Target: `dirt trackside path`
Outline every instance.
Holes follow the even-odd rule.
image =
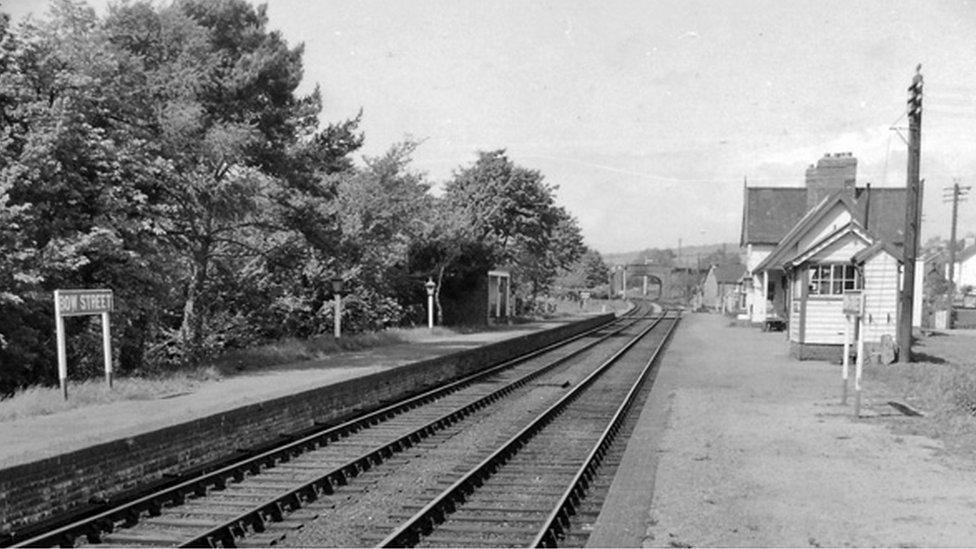
[[[976,546],[976,464],[943,454],[941,443],[928,438],[893,434],[878,418],[853,421],[850,407],[839,406],[839,367],[822,362],[800,362],[789,358],[783,333],[762,333],[756,329],[728,327],[728,321],[716,315],[688,314],[669,348],[655,387],[656,396],[666,398],[667,419],[657,440],[657,465],[643,546]],[[874,401],[867,400],[868,412],[891,413],[878,394]]]

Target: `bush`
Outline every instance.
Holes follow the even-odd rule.
[[[404,318],[407,311],[394,299],[380,294],[370,289],[358,289],[342,299],[342,328],[343,332],[358,333],[381,330],[400,325]],[[316,315],[316,322],[320,329],[320,333],[327,333],[332,330],[334,313],[334,305],[333,301],[328,301],[321,307]]]

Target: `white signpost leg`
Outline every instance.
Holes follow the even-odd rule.
[[[110,333],[109,314],[108,312],[101,313],[104,360],[104,370],[106,382],[109,388],[112,388],[113,384],[112,359],[112,350]]]
[[[67,386],[67,369],[66,348],[64,318],[56,313],[56,329],[57,349],[58,371],[59,381],[60,387],[64,400],[68,399]]]
[[[61,298],[59,290],[55,290],[54,297],[56,328],[56,337],[59,384],[64,399],[67,400],[67,371],[66,348],[64,322],[61,313]]]
[[[857,355],[855,373],[855,405],[854,412],[855,418],[860,417],[861,395],[861,381],[864,357],[863,321],[860,316],[858,319],[857,350]]]
[[[847,398],[849,381],[849,364],[850,346],[851,328],[850,330],[851,320],[850,315],[845,315],[845,324],[842,369],[842,392],[841,405],[847,405]]]

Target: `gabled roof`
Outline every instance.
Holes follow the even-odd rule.
[[[819,204],[809,211],[797,223],[782,239],[772,253],[768,256],[753,269],[754,274],[773,267],[783,265],[789,258],[790,251],[810,228],[823,219],[834,206],[840,203],[850,212],[856,212],[856,205],[848,193],[841,188],[825,197]],[[856,218],[856,214],[852,213],[852,217]]]
[[[879,253],[883,251],[894,257],[900,263],[904,263],[902,251],[891,244],[883,240],[877,240],[874,244],[863,250],[855,254],[852,259],[853,263],[861,264]]]
[[[744,199],[742,229],[740,245],[751,244],[777,244],[804,215],[807,210],[807,188],[771,187],[745,187],[744,192]]]
[[[807,213],[807,187],[745,187],[744,192],[744,204],[740,245],[753,244],[778,244]],[[906,189],[901,187],[871,188],[869,193],[867,187],[855,188],[853,215],[863,224],[865,213],[869,216],[866,228],[883,239],[896,245],[901,245],[904,239],[905,201]]]
[[[852,221],[839,228],[812,245],[811,247],[792,258],[787,259],[785,263],[793,266],[800,265],[849,234],[855,235],[869,245],[877,241],[856,221]]]
[[[733,264],[729,265],[714,266],[713,270],[716,280],[720,284],[734,284],[739,282],[746,270],[744,266],[739,264]]]

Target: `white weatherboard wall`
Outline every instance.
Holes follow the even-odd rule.
[[[756,323],[764,321],[766,316],[766,302],[763,285],[762,273],[751,275],[753,287],[746,295],[746,304],[747,310],[751,312],[751,321]],[[747,248],[746,268],[751,274],[753,269],[767,257],[773,250],[775,246],[769,245],[761,245],[749,244]]]
[[[964,286],[971,286],[976,287],[976,255],[963,261],[955,263],[954,279],[957,288],[961,288]],[[947,271],[945,276],[948,276]]]
[[[808,300],[806,306],[806,312],[805,335],[803,343],[808,344],[835,344],[842,345],[844,341],[844,332],[845,316],[843,312],[843,299],[839,297],[823,297],[811,296]]]
[[[895,339],[897,328],[898,291],[898,261],[888,253],[882,252],[865,261],[864,269],[865,315],[863,325],[864,331],[863,335],[865,343],[879,343],[883,335],[889,335]]]
[[[924,304],[923,300],[924,296],[924,279],[926,271],[925,261],[921,259],[916,260],[914,291],[913,298],[913,313],[912,327],[922,327],[923,310]],[[897,284],[901,286],[901,279],[899,275]]]

